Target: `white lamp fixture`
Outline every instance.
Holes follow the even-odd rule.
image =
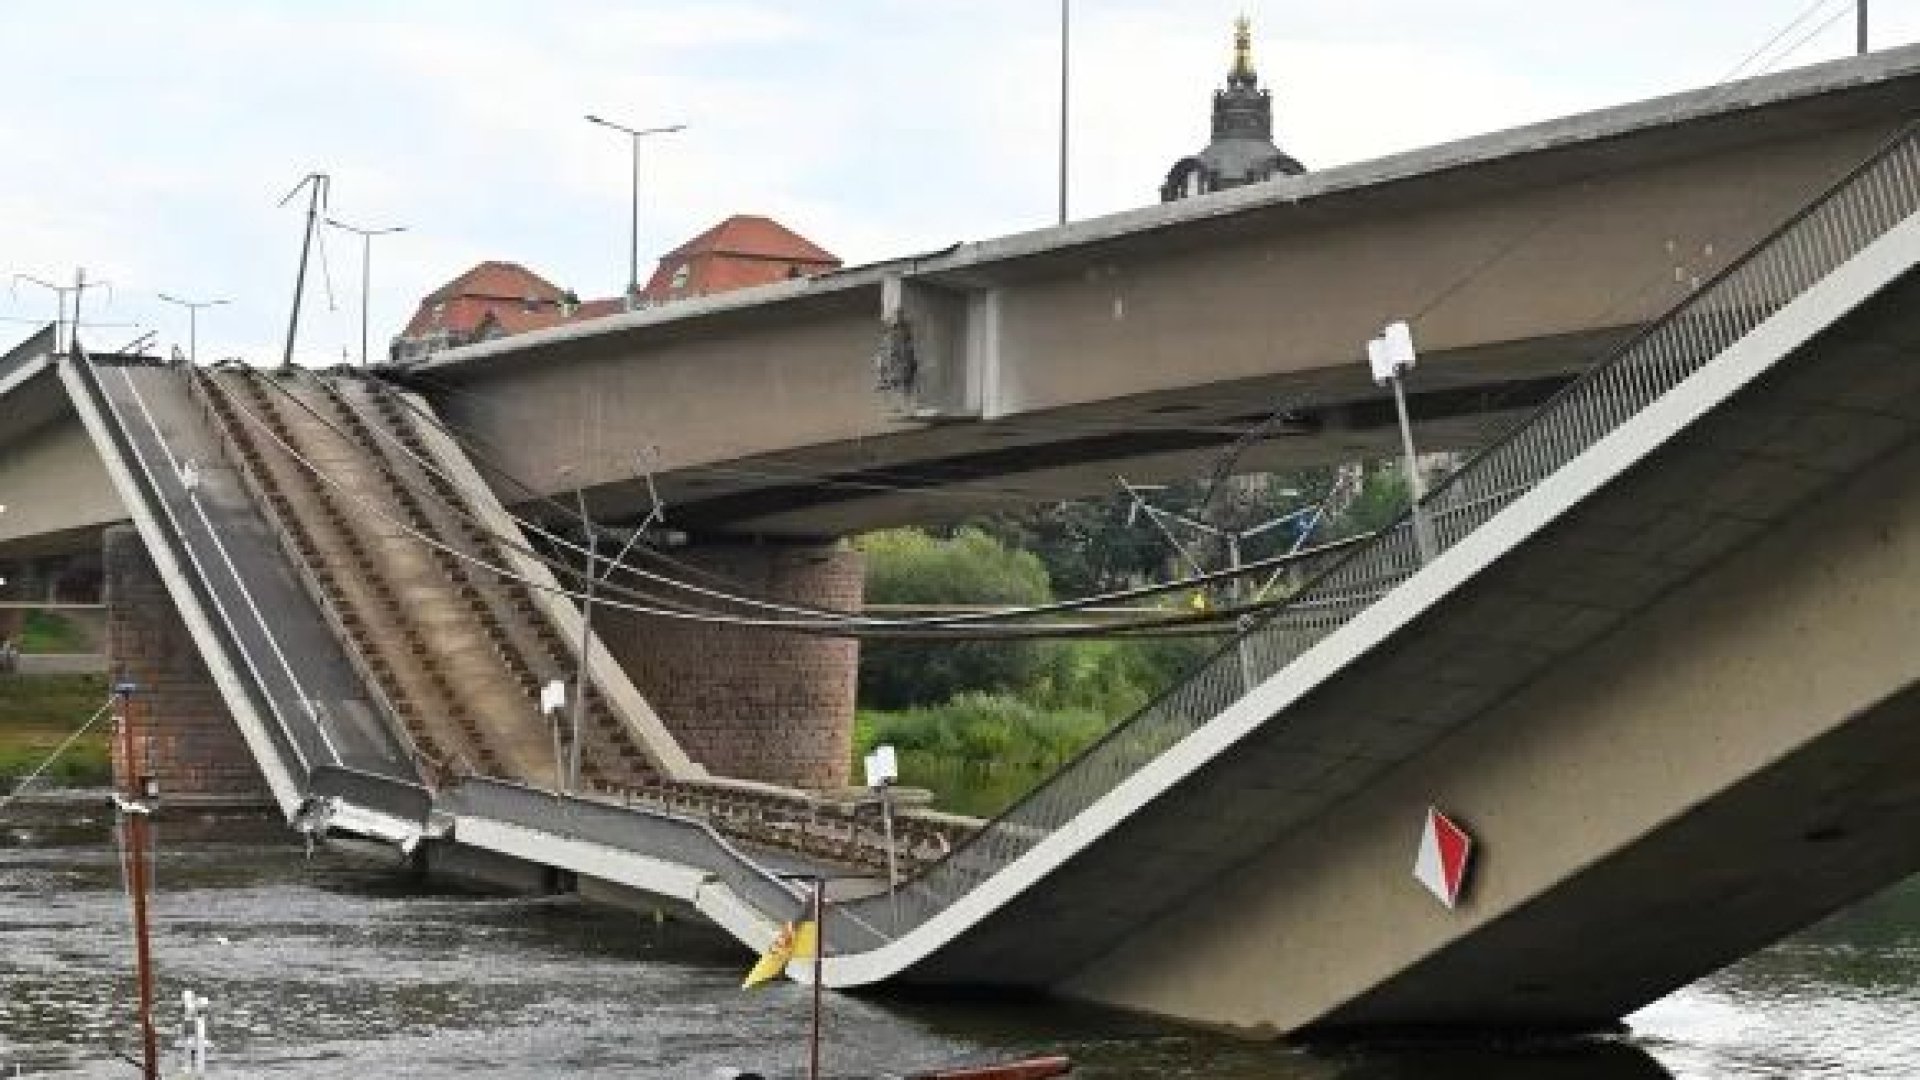
[[[890,745],[880,745],[864,758],[864,766],[866,786],[872,789],[880,789],[897,782],[899,774],[896,749]]]

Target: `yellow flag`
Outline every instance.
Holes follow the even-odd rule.
[[[817,925],[810,920],[798,924],[788,923],[784,924],[772,943],[744,979],[741,989],[748,989],[781,976],[792,959],[811,959],[817,947]]]
[[[798,924],[795,932],[791,959],[813,959],[818,946],[818,926],[813,920],[807,920]]]

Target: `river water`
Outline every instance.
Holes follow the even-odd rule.
[[[803,1076],[806,990],[786,983],[744,994],[737,985],[748,960],[711,932],[585,907],[568,898],[508,898],[455,890],[325,852],[311,860],[270,829],[225,829],[226,842],[183,837],[184,823],[163,836],[156,918],[164,1020],[172,1024],[183,985],[214,998],[214,1077],[711,1077],[720,1066],[756,1067],[770,1076]],[[1047,1051],[1070,1053],[1088,1078],[1204,1077],[1231,1080],[1607,1080],[1659,1077],[1920,1077],[1920,878],[1636,1014],[1631,1037],[1435,1047],[1307,1049],[1226,1040],[1051,1003],[898,1003],[836,996],[828,1000],[827,1071],[839,1077],[882,1077],[931,1066]],[[128,1078],[130,996],[126,902],[104,825],[66,813],[0,822],[0,1074]]]

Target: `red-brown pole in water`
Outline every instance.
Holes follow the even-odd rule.
[[[143,1051],[142,1080],[160,1080],[157,1037],[153,1021],[153,976],[148,928],[146,842],[147,810],[122,808],[122,818],[125,829],[130,888],[132,895],[136,953],[136,971],[139,1000],[139,1018]],[[136,755],[137,744],[130,688],[116,688],[121,705],[121,736],[127,806],[142,806],[146,797],[147,777]]]
[[[824,911],[826,880],[823,876],[815,878],[815,886],[813,910],[815,927],[814,948],[814,968],[810,1073],[810,1080],[821,1080],[821,1048],[822,1032],[824,955],[826,944],[824,921]]]

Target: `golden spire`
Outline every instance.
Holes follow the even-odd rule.
[[[1242,14],[1235,20],[1234,59],[1230,75],[1237,78],[1252,78],[1254,74],[1252,55],[1251,22],[1248,16]]]

